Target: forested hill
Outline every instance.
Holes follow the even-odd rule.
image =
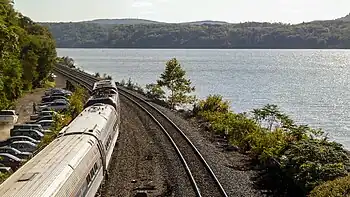
[[[331,21],[318,21],[293,25],[277,23],[258,23],[254,22],[237,24],[194,24],[190,23],[174,24],[159,23],[153,24],[119,25],[108,25],[104,24],[80,22],[74,23],[45,23],[54,36],[58,47],[64,47],[69,48],[73,47],[92,48],[350,48],[350,22],[339,20],[333,20]]]
[[[338,20],[346,21],[350,21],[350,14],[349,14],[344,17],[337,19]]]
[[[0,110],[11,106],[11,103],[21,95],[23,90],[29,90],[33,88],[41,86],[48,76],[51,71],[56,60],[56,48],[54,39],[48,29],[35,23],[29,18],[15,11],[11,0],[0,0]]]

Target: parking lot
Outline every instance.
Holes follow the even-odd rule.
[[[36,150],[41,140],[46,133],[50,132],[50,126],[54,123],[53,116],[58,112],[66,110],[69,106],[69,98],[72,93],[61,88],[52,88],[47,90],[43,89],[38,89],[25,95],[17,101],[16,108],[14,115],[0,112],[0,117],[3,122],[0,125],[0,172],[11,172],[17,170],[22,165],[25,160],[29,159]],[[65,81],[61,78],[57,86],[65,87]],[[35,110],[33,105],[35,101]],[[6,111],[14,111],[12,110],[3,110]]]

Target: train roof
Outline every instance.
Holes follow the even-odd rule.
[[[112,80],[100,80],[102,81],[95,82],[93,87],[93,91],[94,91],[101,88],[110,88],[117,89],[115,82]]]
[[[117,109],[117,105],[118,105],[117,101],[111,97],[100,97],[98,98],[91,98],[85,103],[84,108],[98,104],[104,104],[109,105],[113,107],[115,108],[113,109]]]
[[[114,121],[110,117],[115,111],[113,107],[109,105],[99,103],[85,109],[67,126],[60,132],[59,137],[52,142],[45,148],[18,170],[0,186],[0,193],[5,197],[20,196],[54,196],[58,190],[66,181],[78,164],[86,155],[91,148],[96,143],[95,138],[91,135],[83,135],[83,133],[87,132],[94,135],[99,138],[103,135],[106,127],[110,124],[109,121]],[[95,155],[99,154],[97,147],[96,149],[93,149]],[[30,195],[28,193],[30,190]]]
[[[61,135],[68,134],[68,133],[80,131],[81,132],[89,132],[95,134],[96,136],[100,136],[104,126],[107,122],[111,113],[116,113],[114,108],[111,106],[107,104],[98,103],[91,106],[86,107],[72,122],[61,131],[60,132]]]
[[[75,136],[66,136],[56,139],[29,161],[8,178],[5,182],[0,185],[0,192],[2,197],[25,196],[53,196],[57,190],[67,179],[72,173],[77,164],[87,153],[93,144],[92,140],[93,136],[86,136],[77,135]],[[98,150],[96,150],[96,154],[98,154]]]

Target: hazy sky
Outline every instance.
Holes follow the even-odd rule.
[[[332,19],[338,18],[344,16],[350,12],[350,0],[15,0],[15,8],[35,21],[77,21],[101,18],[140,18],[168,22],[178,22],[202,20],[221,20],[231,22],[260,21],[273,22],[298,23],[305,21]]]

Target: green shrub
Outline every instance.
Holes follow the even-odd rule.
[[[165,98],[165,93],[163,89],[157,84],[147,84],[146,87],[146,96],[152,99],[156,99],[160,100]]]
[[[349,197],[350,195],[350,176],[345,176],[347,177],[342,177],[335,180],[326,182],[314,188],[310,193],[309,197]]]
[[[278,168],[279,177],[290,180],[305,194],[309,192],[318,185],[330,180],[345,176],[349,173],[350,165],[349,156],[340,144],[334,142],[330,142],[324,137],[322,131],[313,129],[305,125],[298,125],[284,113],[282,113],[276,105],[267,105],[260,109],[253,109],[251,119],[247,113],[243,114],[235,114],[229,110],[229,103],[222,100],[222,97],[218,95],[210,95],[207,99],[199,102],[194,108],[193,114],[198,116],[210,123],[210,127],[213,132],[227,135],[231,143],[238,146],[243,150],[248,152],[264,167],[269,168],[270,164]]]
[[[222,96],[218,95],[210,95],[205,99],[207,100],[202,100],[196,105],[194,110],[196,114],[200,112],[220,112],[224,113],[229,111],[230,104],[228,101],[224,101]]]
[[[86,90],[79,86],[76,86],[74,92],[70,98],[70,104],[68,110],[68,115],[72,117],[75,117],[83,110],[84,104],[87,99],[87,94]]]
[[[11,177],[11,173],[4,173],[0,172],[0,184],[4,182],[10,175]]]
[[[331,180],[347,175],[349,171],[350,163],[349,156],[340,144],[333,142],[329,142],[325,140],[314,139],[308,138],[310,139],[304,139],[290,144],[284,155],[284,159],[281,160],[281,167],[287,176],[292,177],[296,184],[300,186],[303,191],[307,192],[311,191],[314,187],[326,181]]]
[[[281,129],[277,129],[274,131],[268,131],[264,129],[256,129],[256,130],[250,133],[246,138],[247,144],[249,144],[251,151],[252,154],[259,159],[262,164],[272,159],[279,160],[288,145],[286,140],[288,135],[282,130]]]
[[[62,128],[68,124],[70,123],[71,117],[68,112],[63,114],[55,114],[53,118],[54,122],[51,127],[50,130],[52,131],[49,133],[45,133],[44,137],[43,137],[38,146],[38,150],[41,150],[54,140],[58,135]]]

